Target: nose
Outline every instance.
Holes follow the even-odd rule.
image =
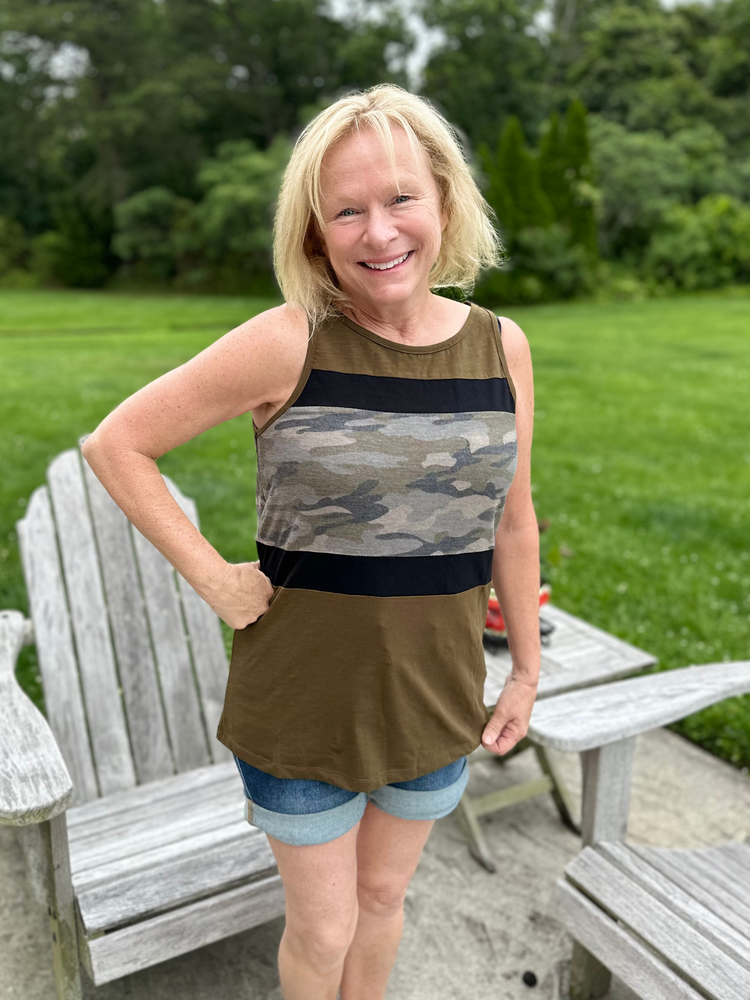
[[[382,206],[377,206],[368,212],[363,240],[364,244],[374,250],[379,250],[383,249],[398,236],[399,230],[387,209]]]

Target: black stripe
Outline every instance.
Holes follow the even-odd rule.
[[[515,412],[515,404],[506,378],[470,379],[455,378],[443,379],[415,379],[343,373],[313,368],[294,406],[310,406],[315,405],[349,407],[381,411],[404,413],[449,413],[479,411],[494,411]]]
[[[299,551],[288,551],[257,541],[260,568],[274,585],[292,589],[308,589],[343,594],[384,597],[399,596],[420,596],[456,594],[491,582],[493,550],[447,555],[370,557]]]

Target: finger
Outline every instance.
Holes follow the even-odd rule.
[[[494,715],[487,724],[482,737],[482,742],[487,746],[494,744],[506,724],[505,717]]]

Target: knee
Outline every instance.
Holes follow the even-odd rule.
[[[388,917],[398,913],[403,907],[407,887],[402,885],[376,884],[371,884],[365,881],[358,883],[357,891],[359,906],[375,916]]]
[[[343,963],[356,930],[357,914],[355,910],[351,919],[317,920],[310,926],[301,926],[291,923],[287,920],[286,931],[289,936],[289,946],[297,956],[301,958],[317,972],[322,974],[336,968]]]

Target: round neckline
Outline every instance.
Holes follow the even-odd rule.
[[[337,317],[347,326],[356,332],[370,340],[385,347],[404,353],[415,354],[424,354],[433,353],[447,349],[458,343],[468,334],[471,322],[475,314],[476,306],[474,302],[468,301],[470,309],[463,324],[457,333],[442,341],[427,345],[409,345],[399,343],[384,337],[366,328],[350,319],[341,312],[337,311]]]

